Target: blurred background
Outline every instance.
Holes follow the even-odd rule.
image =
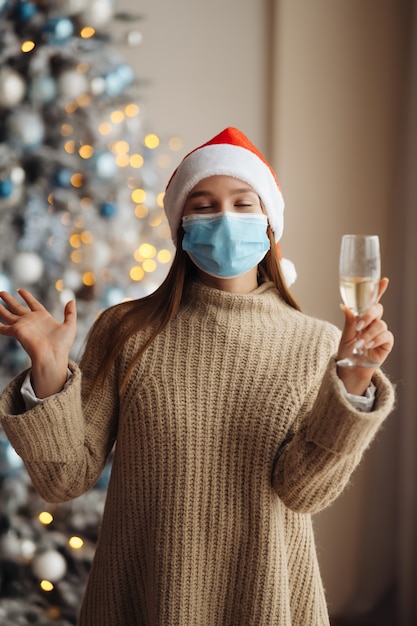
[[[416,301],[417,233],[417,9],[415,0],[316,0],[310,4],[299,0],[177,0],[176,4],[153,0],[43,0],[35,3],[0,0],[3,21],[0,48],[0,239],[0,283],[7,288],[26,281],[59,311],[68,295],[75,294],[81,306],[82,331],[86,331],[98,310],[123,298],[149,293],[163,278],[173,252],[161,212],[161,194],[173,168],[186,153],[230,125],[240,128],[267,157],[278,174],[286,205],[282,252],[296,264],[298,278],[293,290],[305,312],[341,325],[338,285],[338,254],[341,235],[350,232],[376,233],[381,237],[383,273],[392,281],[384,300],[387,321],[396,335],[396,345],[386,369],[398,390],[397,408],[375,440],[345,493],[331,508],[315,517],[318,553],[334,626],[417,626],[417,400],[415,380],[417,373]],[[73,504],[71,511],[50,510],[32,494],[19,462],[3,439],[0,466],[2,489],[0,623],[71,624],[94,546],[94,537],[105,493],[106,476],[90,498]],[[2,344],[0,362],[2,384],[25,364],[16,346]],[[108,134],[97,131],[98,122],[106,124],[115,110],[124,110],[123,122],[110,121],[114,160],[108,157]],[[39,52],[32,64],[22,60],[21,43],[33,40]],[[33,590],[39,578],[51,581],[51,592]],[[30,577],[31,612],[23,603]],[[26,137],[37,123],[41,128],[31,144]],[[74,536],[84,545],[68,548],[67,539]],[[95,33],[85,34],[80,45],[81,29],[93,25]],[[92,162],[84,151],[86,145],[95,153]],[[53,517],[39,521],[41,511]]]

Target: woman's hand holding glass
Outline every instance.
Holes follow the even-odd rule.
[[[345,323],[338,351],[337,360],[340,361],[351,356],[355,348],[360,349],[364,348],[370,361],[377,364],[371,367],[338,367],[338,375],[342,380],[348,392],[357,395],[363,395],[368,387],[376,369],[382,365],[393,348],[394,340],[393,334],[389,330],[386,323],[383,319],[383,307],[379,300],[387,289],[389,281],[386,277],[379,281],[377,300],[359,319],[346,305],[340,305],[345,315]]]
[[[18,341],[31,359],[32,365],[32,384],[37,397],[42,398],[52,395],[61,391],[66,381],[69,355],[76,336],[76,309],[74,301],[68,302],[65,308],[63,322],[58,322],[29,291],[23,289],[18,291],[23,303],[6,292],[0,292],[0,297],[4,304],[0,303],[0,335],[11,337]]]

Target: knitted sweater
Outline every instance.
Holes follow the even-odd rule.
[[[187,302],[141,358],[130,377],[122,398],[117,389],[145,335],[141,332],[127,343],[106,382],[95,392],[88,403],[83,401],[107,335],[117,320],[117,306],[98,320],[80,367],[71,362],[73,377],[64,391],[25,412],[19,391],[24,373],[11,382],[0,398],[0,419],[12,443],[24,460],[36,488],[47,501],[63,501],[78,496],[95,484],[115,441],[113,465],[99,539],[79,618],[79,626],[326,626],[329,622],[313,537],[311,514],[329,505],[343,489],[393,403],[393,388],[381,371],[375,375],[376,399],[373,412],[365,414],[354,409],[345,398],[336,371],[334,355],[341,334],[334,326],[299,313],[284,303],[270,282],[247,295],[236,295],[194,283]]]

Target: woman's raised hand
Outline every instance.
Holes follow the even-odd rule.
[[[19,301],[7,292],[0,292],[0,297],[4,304],[0,303],[0,335],[12,337],[18,341],[30,357],[32,364],[31,378],[35,393],[40,399],[61,391],[66,381],[69,354],[76,335],[76,309],[74,301],[68,302],[65,308],[63,322],[58,322],[29,291],[22,289],[17,291],[25,303]]]

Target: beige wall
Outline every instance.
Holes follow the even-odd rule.
[[[185,153],[230,125],[236,126],[249,135],[256,144],[265,150],[266,142],[266,124],[265,111],[267,107],[268,83],[267,47],[265,41],[268,2],[264,0],[180,0],[173,2],[162,0],[117,0],[117,7],[129,9],[144,18],[131,27],[140,29],[143,35],[143,42],[139,47],[122,51],[124,56],[135,66],[139,77],[150,80],[151,84],[143,90],[146,106],[145,113],[152,130],[163,135],[177,134],[183,139]]]
[[[390,273],[390,256],[394,247],[390,234],[396,211],[398,161],[404,116],[403,103],[405,85],[408,3],[397,3],[392,0],[353,0],[337,2],[323,0],[307,3],[300,0],[280,0],[275,3],[275,69],[273,162],[278,171],[286,199],[286,230],[283,242],[284,252],[295,260],[299,273],[295,291],[305,310],[340,325],[343,318],[338,310],[337,260],[340,237],[345,232],[379,233],[382,242],[383,272],[395,280]],[[323,574],[332,612],[341,613],[368,608],[388,587],[396,558],[394,540],[396,493],[394,477],[395,459],[395,430],[390,422],[353,478],[352,487],[329,509],[316,518],[316,531]],[[385,299],[388,309],[396,309],[388,293]]]
[[[138,25],[145,38],[141,47],[124,52],[141,77],[152,80],[146,92],[146,116],[151,129],[163,135],[178,134],[184,139],[184,153],[228,125],[239,126],[271,159],[280,180],[286,202],[286,225],[283,242],[284,254],[295,261],[299,275],[294,291],[305,311],[341,325],[337,279],[337,260],[340,237],[345,232],[377,232],[382,239],[383,269],[389,275],[390,229],[395,216],[397,152],[402,120],[401,105],[404,83],[408,1],[384,0],[260,0],[178,0],[174,3],[157,0],[141,0],[139,10],[146,18]],[[395,491],[389,475],[394,462],[389,426],[373,447],[348,490],[333,507],[316,518],[317,536],[322,569],[332,612],[339,613],[354,605],[365,607],[386,586],[394,555],[389,539],[392,528]],[[386,479],[384,493],[373,490],[374,473]],[[135,0],[121,0],[117,7],[137,10]],[[372,558],[364,561],[364,541]],[[368,510],[372,500],[373,514]]]

